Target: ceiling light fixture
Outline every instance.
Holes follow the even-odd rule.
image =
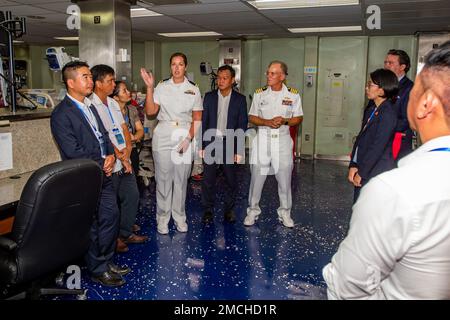
[[[146,17],[158,16],[162,16],[162,14],[149,10],[145,8],[131,8],[130,10],[131,18]]]
[[[205,36],[219,36],[223,34],[221,34],[216,32],[208,31],[206,32],[190,32],[170,33],[158,33],[158,35],[166,37],[195,37],[200,36],[198,37]]]
[[[329,32],[350,31],[361,31],[363,27],[359,26],[342,26],[338,27],[321,27],[301,28],[288,28],[288,30],[292,33],[312,33]]]
[[[259,10],[281,9],[296,8],[304,8],[319,7],[334,6],[359,5],[359,0],[305,0],[256,0],[254,1],[246,1],[250,4]]]
[[[78,41],[79,39],[79,37],[55,37],[53,38],[59,40],[74,41]]]
[[[30,19],[38,20],[42,20],[46,19],[46,18],[42,16],[30,15],[25,16]]]

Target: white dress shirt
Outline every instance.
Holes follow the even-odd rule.
[[[450,299],[450,152],[436,149],[450,148],[450,136],[445,136],[429,141],[399,162],[399,168],[384,173],[374,178],[362,189],[361,194],[353,209],[349,232],[329,264],[323,270],[323,275],[328,287],[328,298],[333,299]]]
[[[223,96],[220,91],[219,89],[218,91],[218,109],[217,130],[217,136],[221,136],[225,135],[225,131],[227,127],[227,122],[228,114],[230,99],[232,92],[231,90],[227,96]]]
[[[94,92],[90,97],[92,104],[96,109],[105,128],[108,132],[109,137],[112,143],[119,151],[123,150],[126,146],[125,137],[122,126],[125,122],[122,113],[118,104],[113,98],[107,97],[107,102],[108,106],[105,105],[97,95]],[[123,166],[120,160],[116,158],[115,168],[114,166],[113,172],[117,172],[121,170]],[[121,133],[124,142],[120,143],[117,139],[116,134]]]

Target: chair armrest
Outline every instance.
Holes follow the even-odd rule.
[[[10,239],[5,237],[0,236],[0,249],[3,249],[10,252],[11,251],[12,251],[17,247],[17,243]]]

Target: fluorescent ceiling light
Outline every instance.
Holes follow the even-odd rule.
[[[167,37],[188,37],[207,36],[217,36],[222,35],[222,34],[210,31],[206,31],[208,32],[190,32],[172,33],[158,33],[158,35],[159,35]]]
[[[59,40],[74,41],[78,41],[79,39],[79,37],[55,37],[53,38]]]
[[[259,10],[279,9],[298,8],[323,7],[328,6],[336,6],[355,5],[359,5],[359,0],[256,0],[247,2]]]
[[[263,36],[266,34],[262,33],[247,33],[242,34],[236,34],[239,36]]]
[[[162,16],[162,14],[149,10],[145,8],[130,8],[131,18],[144,17],[158,16]]]
[[[20,40],[13,40],[13,43],[16,44],[24,43],[24,41]]]
[[[349,31],[361,31],[363,27],[359,26],[342,26],[338,27],[321,27],[301,28],[288,28],[289,31],[293,33],[311,33],[328,32]]]

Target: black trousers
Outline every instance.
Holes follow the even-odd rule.
[[[117,173],[113,173],[112,178],[113,183],[117,196],[117,201],[120,213],[120,219],[119,236],[126,239],[133,234],[132,227],[135,222],[138,211],[139,205],[139,198],[140,196],[136,180],[135,173],[123,173],[119,174]]]
[[[226,140],[221,141],[214,141],[218,149],[220,147],[224,148],[218,152],[214,152],[211,154],[215,159],[214,163],[210,164],[207,163],[207,158],[203,163],[204,167],[203,169],[202,192],[202,205],[204,210],[214,212],[216,193],[216,183],[218,167],[222,165],[225,181],[224,187],[225,203],[225,212],[234,209],[236,194],[236,164],[231,160],[234,156],[234,150],[226,150]],[[228,165],[226,162],[228,158]]]
[[[90,230],[90,237],[91,243],[85,258],[88,270],[92,275],[99,275],[108,270],[108,264],[112,262],[114,256],[116,244],[116,240],[118,236],[120,216],[116,198],[116,194],[111,177],[104,176],[103,181],[98,210]]]
[[[137,179],[139,172],[139,163],[140,161],[139,156],[139,152],[137,147],[133,147],[130,156],[131,163],[133,170],[134,174],[136,178]]]

